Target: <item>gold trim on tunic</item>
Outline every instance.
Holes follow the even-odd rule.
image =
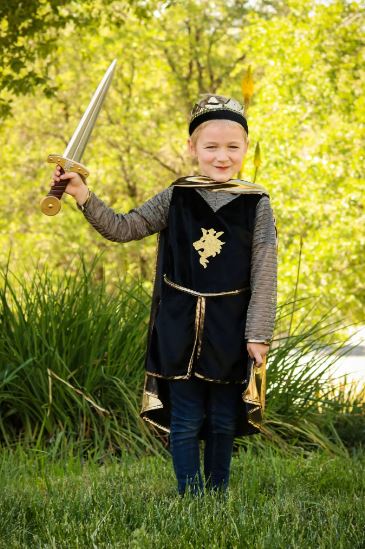
[[[198,292],[175,283],[170,281],[167,277],[165,273],[163,276],[165,282],[172,287],[176,289],[194,296],[199,297],[213,297],[229,295],[235,295],[241,293],[250,289],[249,286],[239,289],[235,290],[231,290],[220,292]]]
[[[152,393],[152,392],[147,390],[147,384],[148,374],[145,375],[143,393],[142,398],[141,413],[163,408],[163,404],[156,394]]]
[[[186,374],[173,376],[168,376],[153,372],[148,372],[148,375],[159,378],[169,380],[186,380],[190,378],[192,374],[195,376],[206,380],[224,384],[229,382],[211,379],[192,371],[195,352],[196,351],[197,358],[201,355],[202,343],[206,309],[206,297],[211,297],[231,295],[235,295],[251,289],[249,287],[241,288],[242,289],[220,292],[200,293],[177,284],[169,280],[165,273],[163,276],[165,283],[178,290],[197,297],[195,312],[194,329],[194,342],[190,357]],[[241,382],[236,383],[245,383],[246,379]]]
[[[203,298],[200,296],[197,300],[196,306],[195,323],[195,336],[194,343],[191,355],[188,366],[187,375],[186,373],[188,379],[190,377],[193,364],[194,356],[195,351],[197,344],[201,346],[201,336],[200,334],[201,330],[202,308],[202,302]],[[204,308],[204,314],[205,312],[205,306]],[[199,342],[200,339],[200,344]]]
[[[143,395],[141,412],[145,412],[157,409],[159,409],[163,408],[163,404],[162,403],[158,397],[152,393],[145,390],[144,389]]]
[[[205,376],[197,372],[193,372],[193,375],[198,378],[207,381],[214,383],[221,384],[235,384],[242,385],[246,383],[248,381],[244,379],[237,381],[228,381],[218,380],[211,378]]]
[[[170,432],[170,428],[165,427],[160,424],[159,423],[155,421],[150,419],[150,418],[143,416],[143,420],[151,424],[155,427],[156,427],[169,434]]]
[[[204,323],[205,307],[205,303],[203,309],[203,319],[202,316],[202,303],[203,297],[199,296],[196,303],[195,316],[195,320],[194,324],[195,328],[195,333],[194,342],[191,354],[188,365],[187,373],[183,375],[171,376],[167,376],[160,374],[152,372],[148,372],[148,375],[164,379],[171,380],[186,380],[190,378],[193,364],[194,356],[197,344],[199,345],[199,337],[200,339],[200,348],[201,346],[201,327],[202,319]]]
[[[242,396],[244,402],[254,406],[251,410],[248,411],[248,416],[247,418],[249,423],[260,430],[262,430],[262,425],[263,413],[265,409],[266,381],[266,358],[265,356],[261,365],[253,363],[250,374],[249,382],[247,387]]]
[[[201,351],[202,343],[202,339],[203,335],[205,318],[206,304],[206,298],[204,297],[198,297],[198,300],[200,300],[200,313],[197,331],[198,329],[197,336],[198,345],[197,348],[197,358],[199,358]]]

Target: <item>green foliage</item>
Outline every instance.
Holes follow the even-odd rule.
[[[104,278],[98,278],[97,262],[88,268],[82,264],[58,278],[48,271],[38,272],[29,280],[14,277],[5,270],[0,295],[0,410],[0,438],[9,447],[19,438],[28,444],[63,452],[67,442],[80,447],[80,451],[99,456],[105,453],[118,453],[124,448],[136,453],[163,449],[139,417],[144,371],[143,362],[149,307],[149,295],[141,283],[121,281],[113,290],[106,291]],[[240,440],[239,444],[260,446],[270,444],[284,448],[288,451],[300,452],[320,447],[332,453],[347,455],[346,448],[365,443],[365,430],[357,427],[364,413],[365,394],[348,392],[346,387],[337,388],[326,379],[328,369],[338,358],[343,344],[333,340],[338,326],[327,317],[320,322],[311,322],[309,305],[301,303],[302,319],[288,337],[284,335],[293,311],[291,303],[281,309],[277,326],[277,336],[269,361],[267,404],[264,436]],[[338,425],[343,436],[343,441],[336,430]]]
[[[54,461],[45,453],[25,452],[20,447],[11,452],[3,451],[0,464],[0,547],[7,548],[40,546],[45,547],[151,548],[160,547],[168,549],[178,546],[183,548],[202,547],[216,549],[249,547],[264,548],[268,547],[359,549],[364,546],[365,500],[365,458],[362,452],[350,458],[329,458],[321,453],[313,453],[309,458],[284,456],[274,451],[241,452],[233,458],[230,489],[227,499],[220,498],[218,494],[206,494],[203,498],[177,497],[171,462],[157,458],[132,459],[127,455],[121,461],[111,460],[101,466],[91,462],[83,463],[72,455],[60,461]]]
[[[272,199],[278,219],[279,237],[279,251],[281,255],[280,284],[290,295],[295,270],[300,238],[303,242],[300,288],[307,295],[321,295],[324,308],[341,304],[345,310],[342,314],[352,321],[364,319],[364,299],[363,261],[365,206],[363,187],[364,126],[361,121],[364,115],[365,107],[362,91],[365,80],[364,63],[364,43],[360,39],[365,13],[357,2],[336,1],[327,3],[305,3],[293,0],[287,3],[288,9],[284,15],[275,16],[265,25],[257,15],[249,14],[257,33],[244,36],[242,44],[253,54],[250,58],[257,68],[258,88],[250,114],[254,122],[254,131],[262,146],[263,164],[259,182],[272,189]]]
[[[0,431],[3,442],[9,444],[20,436],[25,442],[59,445],[66,440],[78,442],[84,451],[95,452],[106,451],[113,452],[123,448],[136,452],[142,449],[153,450],[158,446],[138,416],[143,377],[143,360],[147,313],[145,289],[137,284],[117,288],[114,294],[106,294],[104,280],[93,281],[91,271],[81,266],[76,276],[66,274],[61,278],[51,278],[47,272],[37,272],[29,284],[12,278],[5,272],[1,294],[0,330],[3,335],[0,346],[0,406],[1,410]]]
[[[303,295],[321,296],[316,313],[318,320],[330,306],[341,304],[338,314],[353,322],[364,319],[364,196],[363,189],[364,95],[363,43],[360,39],[364,12],[359,4],[345,0],[322,3],[293,1],[246,3],[233,1],[141,2],[124,11],[120,2],[80,2],[57,7],[58,3],[40,2],[48,17],[34,16],[34,24],[47,24],[48,18],[60,14],[68,20],[59,28],[50,23],[43,39],[52,41],[52,52],[46,54],[47,71],[38,56],[34,62],[24,59],[24,70],[44,74],[55,95],[50,100],[34,90],[35,95],[15,98],[12,118],[5,121],[0,130],[2,157],[2,181],[0,185],[0,262],[3,266],[11,248],[12,260],[19,272],[33,269],[35,264],[63,270],[76,252],[82,249],[88,262],[98,253],[104,251],[104,273],[109,283],[123,277],[138,276],[151,280],[155,238],[122,246],[107,242],[88,227],[68,196],[57,218],[44,218],[37,207],[47,190],[52,168],[44,163],[48,153],[62,152],[105,69],[113,58],[118,57],[117,72],[84,159],[91,171],[90,184],[95,193],[117,210],[128,211],[167,186],[173,179],[195,171],[185,151],[189,111],[198,94],[207,91],[240,96],[243,71],[251,65],[256,86],[248,113],[251,143],[243,177],[253,179],[255,171],[252,165],[255,143],[260,142],[262,163],[256,180],[270,191],[279,229],[279,290],[281,302],[289,300],[296,277],[298,249],[303,241],[300,290]],[[24,26],[16,26],[18,34],[32,22],[27,15]],[[17,59],[10,49],[4,57]],[[15,35],[9,42],[9,47],[16,47]],[[11,17],[21,17],[15,8]],[[22,81],[32,87],[32,78]],[[22,53],[34,55],[29,47]],[[79,25],[71,18],[82,17]]]
[[[365,443],[365,426],[363,421],[365,410],[365,388],[356,387],[341,380],[334,379],[332,372],[337,361],[349,351],[338,334],[342,328],[339,321],[334,320],[333,310],[328,311],[320,320],[316,319],[315,311],[317,306],[317,301],[309,298],[286,303],[278,308],[276,323],[276,335],[270,355],[267,382],[267,419],[265,425],[266,436],[280,446],[322,447],[335,452],[344,452],[346,446],[350,447]],[[294,315],[297,321],[293,325]]]
[[[5,117],[11,113],[12,100],[14,96],[33,93],[37,90],[43,92],[45,96],[54,97],[57,90],[50,75],[50,68],[57,61],[55,53],[62,39],[62,35],[65,28],[72,29],[75,33],[80,28],[87,29],[89,33],[95,31],[100,24],[122,26],[132,7],[134,12],[141,17],[149,17],[152,3],[127,0],[123,1],[107,0],[85,0],[81,2],[73,0],[29,0],[22,2],[15,0],[7,0],[0,3],[0,50],[2,54],[0,60],[0,88],[4,93],[0,100],[0,118]]]

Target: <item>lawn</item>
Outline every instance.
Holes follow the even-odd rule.
[[[359,549],[365,547],[365,454],[359,451],[351,457],[334,457],[321,452],[314,452],[306,456],[288,456],[271,449],[240,451],[233,458],[230,490],[227,498],[210,494],[200,497],[177,497],[171,461],[157,457],[147,457],[140,459],[127,455],[118,461],[106,459],[103,464],[77,459],[71,455],[66,459],[53,460],[49,454],[19,448],[14,451],[2,450],[0,457],[0,547],[8,549],[17,547],[118,548],[186,548],[304,548]]]

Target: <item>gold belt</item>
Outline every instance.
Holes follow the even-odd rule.
[[[241,293],[250,289],[248,286],[240,289],[222,292],[214,292],[204,293],[198,292],[177,284],[169,280],[165,274],[163,276],[165,283],[176,289],[197,297],[195,316],[195,334],[193,350],[191,356],[188,367],[187,377],[189,377],[192,369],[194,355],[195,349],[197,358],[200,356],[202,343],[202,338],[204,326],[206,302],[206,297],[233,295]]]
[[[229,295],[233,295],[241,293],[250,289],[249,287],[245,287],[240,289],[220,292],[210,292],[206,293],[202,292],[198,292],[175,283],[171,281],[167,278],[166,273],[163,276],[165,282],[172,287],[176,289],[194,296],[201,297],[212,297]]]

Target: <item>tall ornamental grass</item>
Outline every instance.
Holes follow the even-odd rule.
[[[99,459],[106,454],[119,454],[122,449],[138,453],[163,451],[163,447],[139,417],[144,374],[143,369],[150,298],[142,282],[122,282],[112,290],[107,290],[105,281],[93,277],[95,263],[88,268],[81,262],[78,272],[57,278],[46,270],[36,271],[31,278],[17,277],[3,269],[0,293],[0,441],[9,446],[20,441],[33,446],[48,447],[56,453],[72,447]],[[335,453],[347,453],[347,448],[365,440],[364,393],[348,386],[327,381],[327,372],[344,350],[344,341],[335,342],[339,326],[331,321],[331,314],[316,322],[310,322],[310,309],[316,303],[312,300],[297,300],[279,307],[275,340],[269,357],[266,419],[263,436],[242,439],[241,444],[265,445],[269,443],[292,451],[322,448]]]
[[[320,447],[338,453],[346,453],[346,448],[365,443],[365,387],[348,383],[345,378],[336,378],[333,374],[336,362],[352,349],[342,334],[343,328],[338,321],[334,321],[330,311],[319,320],[313,322],[310,315],[316,309],[316,299],[308,298],[286,303],[278,308],[276,323],[276,336],[269,357],[269,365],[267,375],[267,410],[265,428],[266,437],[283,447],[290,448],[303,447],[307,449]]]
[[[156,451],[158,443],[138,416],[143,375],[143,364],[149,298],[141,283],[122,284],[111,293],[106,291],[104,280],[95,281],[92,275],[93,269],[81,264],[77,273],[54,278],[45,270],[37,273],[27,282],[4,271],[0,297],[1,302],[0,323],[1,340],[0,347],[0,437],[8,445],[18,439],[31,443],[61,445],[67,440],[91,452],[116,451],[122,447],[135,451],[145,450]]]

